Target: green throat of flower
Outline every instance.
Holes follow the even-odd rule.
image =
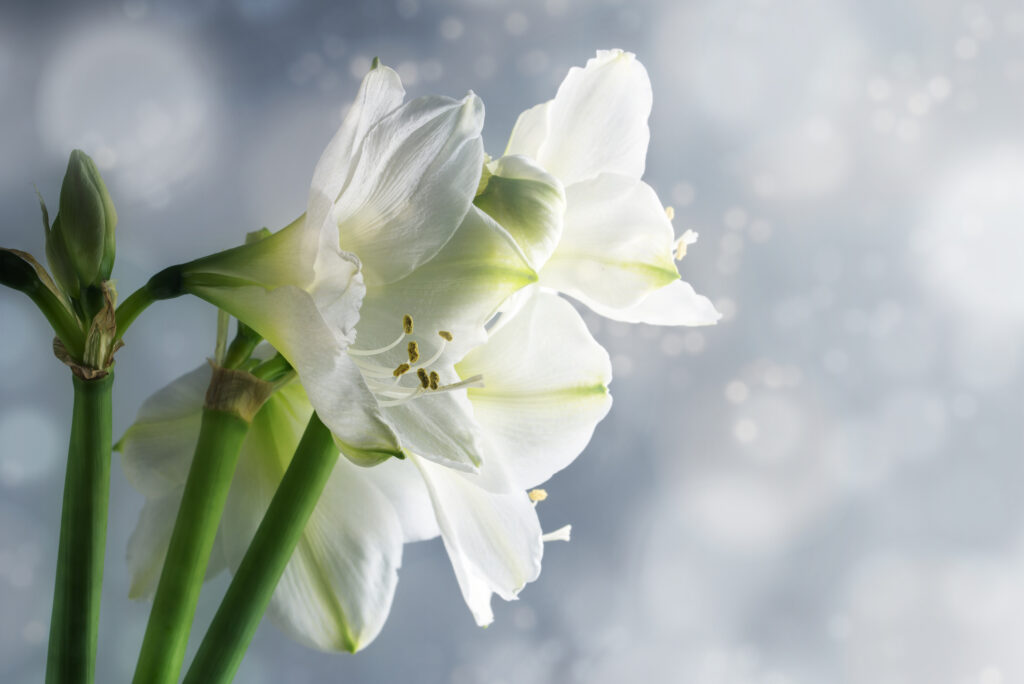
[[[427,346],[423,339],[407,339],[414,335],[414,323],[411,315],[405,314],[402,320],[401,333],[391,343],[375,349],[361,349],[349,348],[348,353],[360,369],[368,386],[377,398],[380,407],[398,406],[424,396],[471,387],[483,387],[483,375],[477,375],[448,384],[442,384],[440,374],[431,368],[442,356],[449,342],[453,341],[453,335],[444,329],[436,332],[440,341],[430,358],[421,359],[421,346]],[[408,362],[402,362],[393,368],[379,363],[380,358],[403,343],[406,342]],[[407,382],[406,378],[416,380],[415,384]]]

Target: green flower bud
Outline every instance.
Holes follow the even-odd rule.
[[[59,212],[52,226],[47,230],[46,253],[50,266],[62,288],[72,297],[78,298],[82,289],[99,285],[110,278],[115,256],[115,229],[117,221],[116,211],[99,172],[90,157],[80,150],[73,150],[60,193]]]

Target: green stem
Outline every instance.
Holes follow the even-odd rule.
[[[109,373],[100,379],[86,380],[73,375],[74,399],[71,431],[62,510],[53,605],[47,661],[46,680],[48,684],[76,684],[93,682],[101,596],[109,493],[111,446],[111,405],[113,374]]]
[[[294,455],[242,561],[184,679],[184,684],[214,684],[231,682],[273,594],[337,461],[338,451],[329,430],[314,412],[309,422]]]
[[[117,307],[116,312],[116,328],[119,339],[135,319],[149,306],[156,301],[149,289],[145,285],[134,292]]]
[[[257,365],[251,372],[255,377],[268,382],[276,382],[292,371],[292,366],[279,352],[271,358]]]
[[[237,334],[228,347],[222,367],[230,369],[238,368],[247,360],[263,338],[251,328],[239,320],[237,324]]]
[[[166,268],[155,275],[144,285],[134,292],[117,307],[116,314],[116,329],[119,340],[138,316],[155,301],[174,298],[180,296],[185,292],[183,282],[183,266],[179,265]]]
[[[198,441],[148,622],[134,678],[135,684],[157,684],[177,682],[182,665],[191,625],[209,558],[241,448],[250,424],[236,414],[205,408],[203,414]]]

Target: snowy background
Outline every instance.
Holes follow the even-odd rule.
[[[633,327],[590,320],[613,356],[615,407],[580,460],[552,481],[539,513],[547,530],[573,522],[573,542],[548,546],[542,576],[514,603],[495,602],[497,621],[486,631],[474,626],[439,542],[407,546],[394,609],[379,639],[357,656],[310,652],[263,624],[240,672],[238,682],[603,683],[641,681],[698,684],[1006,684],[1024,681],[1024,414],[1024,8],[1012,2],[753,0],[584,1],[424,0],[304,3],[299,0],[208,0],[196,2],[24,3],[0,3],[0,244],[42,254],[43,237],[32,183],[54,205],[70,148],[84,147],[103,169],[120,215],[116,275],[125,294],[160,268],[238,243],[247,230],[282,226],[302,211],[312,167],[375,54],[399,70],[410,94],[478,92],[487,105],[486,149],[500,153],[518,112],[551,96],[566,71],[605,46],[634,50],[650,71],[655,99],[646,179],[676,211],[676,230],[695,229],[702,238],[683,262],[684,275],[726,314],[719,327],[692,330]],[[69,373],[50,356],[47,329],[26,298],[3,291],[0,313],[0,681],[42,681],[70,403]],[[118,359],[114,433],[123,432],[144,397],[212,353],[215,317],[207,305],[185,299],[158,305],[138,321]],[[142,503],[115,464],[97,681],[129,679],[149,608],[126,599],[125,543]],[[227,583],[223,576],[204,591],[196,631],[200,635]]]

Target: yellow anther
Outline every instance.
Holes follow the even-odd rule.
[[[670,221],[674,220],[675,212],[672,206],[665,207],[665,212],[668,219]]]
[[[440,380],[439,375],[436,371],[431,371],[429,375],[429,388],[432,390],[438,390]]]
[[[533,502],[537,502],[544,501],[548,496],[547,490],[536,488],[538,489],[533,489],[528,492],[529,499]]]
[[[407,314],[403,316],[403,331],[407,334],[412,334],[414,327],[413,319],[411,315]]]
[[[430,385],[430,379],[427,373],[422,367],[417,370],[417,375],[419,379],[422,389],[427,389]]]
[[[453,341],[453,335],[448,331],[442,330],[438,331],[438,335],[445,340],[449,342]]]
[[[399,377],[405,373],[410,370],[411,366],[407,363],[402,363],[395,368],[393,372],[393,377]]]
[[[415,341],[410,341],[408,344],[407,349],[409,361],[411,363],[415,363],[419,358],[419,354],[418,343]]]
[[[674,254],[674,259],[678,261],[684,258],[687,252],[687,244],[681,239],[676,242]]]

